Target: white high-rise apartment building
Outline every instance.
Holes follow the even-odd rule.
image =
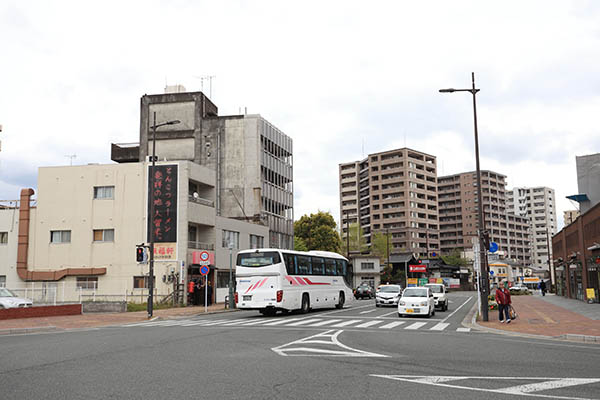
[[[547,187],[535,187],[531,188],[523,187],[516,187],[511,190],[506,192],[506,206],[507,212],[520,216],[525,216],[530,219],[531,231],[531,245],[532,263],[536,268],[551,269],[552,249],[547,243],[551,243],[551,236],[557,232],[557,216],[556,211],[555,190]]]

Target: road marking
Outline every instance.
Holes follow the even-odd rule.
[[[239,319],[229,320],[229,322],[221,322],[222,326],[230,326],[242,324],[247,323],[250,321],[246,318],[244,319]]]
[[[378,324],[384,322],[379,320],[375,320],[373,321],[369,321],[356,326],[353,327],[355,328],[364,328]]]
[[[445,329],[448,325],[449,327],[449,323],[439,323],[437,324],[431,328],[429,329],[432,330],[441,331]]]
[[[278,325],[286,323],[293,321],[296,321],[306,319],[304,318],[296,318],[292,319],[282,319],[272,322],[262,325],[265,326],[271,326]]]
[[[404,328],[404,329],[411,330],[415,330],[427,324],[425,323],[427,322],[416,322]]]
[[[321,321],[321,319],[307,319],[285,325],[288,326],[298,326],[310,323]]]
[[[400,375],[381,375],[371,374],[370,376],[400,381],[457,389],[498,393],[525,396],[548,398],[570,400],[595,400],[590,398],[559,396],[548,394],[539,394],[533,393],[539,391],[546,391],[559,388],[581,385],[600,382],[600,378],[559,378],[537,377],[516,377],[466,376],[422,376]],[[517,381],[530,380],[540,381],[536,383],[493,389],[447,384],[443,382],[457,381],[458,380],[488,380],[492,381],[515,380]]]
[[[273,351],[282,356],[316,356],[320,355],[331,356],[360,357],[388,357],[390,356],[368,352],[352,348],[341,343],[337,338],[344,330],[333,331],[335,330],[328,330],[328,331],[276,347],[272,348]],[[312,347],[309,345],[318,345],[322,347]],[[324,345],[331,348],[324,348]]]
[[[382,318],[389,315],[396,314],[397,314],[397,310],[395,311],[381,315],[376,317],[377,318]]]
[[[453,312],[445,318],[445,319],[441,321],[444,322],[450,318],[452,316],[461,308],[473,298],[473,296],[471,296]]]
[[[367,304],[369,305],[365,305],[357,307],[350,307],[339,310],[330,311],[328,312],[320,313],[320,316],[343,312],[351,310],[355,310],[368,307],[372,307],[372,304]]]
[[[327,320],[320,322],[308,325],[308,326],[313,327],[321,326],[337,322],[342,321],[341,319],[330,319],[332,320]]]
[[[265,319],[254,320],[250,322],[245,323],[241,324],[244,326],[248,326],[257,325],[265,323],[270,322],[273,320],[269,318],[263,318]]]
[[[460,327],[455,331],[460,332],[470,332],[471,330],[471,328],[466,328]]]
[[[379,329],[390,329],[397,326],[401,325],[405,323],[405,321],[396,321],[398,322],[393,322],[379,327]]]
[[[354,320],[344,321],[344,322],[331,326],[334,327],[342,327],[356,323],[361,322],[363,321],[361,320],[356,320],[356,319]]]
[[[360,314],[364,314],[371,313],[376,311],[378,310],[368,310],[360,312]]]

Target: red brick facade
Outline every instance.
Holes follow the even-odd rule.
[[[77,315],[82,314],[82,304],[67,304],[69,305],[47,306],[40,306],[25,308],[20,308],[0,309],[0,320],[26,318],[45,317],[54,316]]]

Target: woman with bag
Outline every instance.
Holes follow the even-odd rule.
[[[502,324],[503,322],[510,323],[511,319],[509,313],[511,306],[511,300],[510,293],[507,287],[507,282],[505,281],[503,287],[499,283],[495,293],[495,299],[498,305],[499,315],[499,320]]]

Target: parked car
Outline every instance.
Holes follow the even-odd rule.
[[[354,294],[355,298],[357,299],[361,299],[365,298],[370,299],[374,297],[373,289],[368,285],[360,285],[355,289]]]
[[[402,293],[401,286],[399,285],[381,285],[375,295],[376,302],[376,307],[379,307],[383,305],[390,305],[397,306]]]
[[[0,288],[0,309],[12,308],[16,308],[31,307],[32,305],[32,300],[27,299],[19,297],[13,292],[8,289],[4,288]]]
[[[424,285],[430,288],[433,294],[434,298],[435,306],[441,308],[442,311],[447,311],[448,307],[448,299],[446,293],[447,293],[444,284],[431,283]]]
[[[409,287],[404,290],[398,304],[398,313],[399,317],[403,317],[405,315],[425,315],[428,317],[435,315],[435,302],[433,294],[430,288],[426,287]]]
[[[518,293],[525,294],[529,292],[529,289],[524,285],[514,285],[508,289],[512,293]]]

